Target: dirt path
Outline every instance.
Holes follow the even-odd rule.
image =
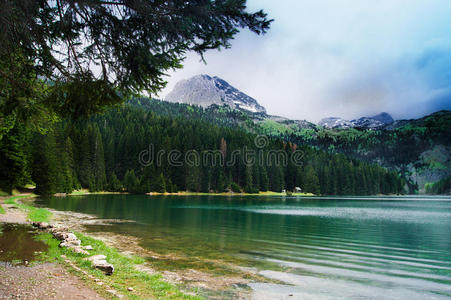
[[[17,208],[13,205],[1,203],[4,201],[1,201],[0,204],[4,209],[5,210],[5,214],[0,214],[0,223],[14,223],[23,224],[28,223],[27,220],[27,213]]]
[[[31,266],[14,266],[8,263],[0,262],[0,299],[105,299],[92,289],[87,287],[82,280],[66,271],[63,266],[52,263],[42,263]],[[9,223],[24,224],[29,223],[27,220],[27,213],[11,205],[5,204],[0,199],[0,204],[5,210],[5,214],[0,214],[0,223]]]
[[[31,267],[25,266],[0,266],[0,299],[104,299],[93,290],[86,287],[82,281],[74,275],[67,272],[62,266],[52,263],[43,263]]]

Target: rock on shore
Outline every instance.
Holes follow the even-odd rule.
[[[65,227],[54,227],[48,223],[40,222],[33,222],[33,226],[44,230],[48,229],[51,234],[57,239],[62,242],[58,245],[61,247],[66,247],[71,248],[73,252],[82,254],[89,255],[88,250],[94,249],[89,245],[85,246],[81,246],[81,241],[77,238],[75,234],[71,232]],[[88,257],[87,260],[91,261],[93,267],[98,269],[102,271],[107,275],[113,274],[114,270],[114,266],[106,261],[106,255],[93,255],[95,256]]]

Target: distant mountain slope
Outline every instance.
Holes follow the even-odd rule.
[[[378,163],[386,167],[397,169],[409,183],[411,192],[418,188],[422,192],[428,183],[436,182],[451,175],[451,111],[440,111],[419,119],[407,120],[399,120],[379,127],[364,129],[360,127],[335,129],[336,128],[327,128],[293,133],[284,137],[287,140],[298,143],[305,143],[334,152],[338,152],[357,159]]]
[[[225,105],[237,109],[244,110],[256,113],[266,113],[265,108],[259,104],[255,99],[249,96],[232,86],[224,80],[216,76],[212,77],[208,75],[198,75],[186,80],[179,81],[171,92],[166,96],[165,101],[184,103],[201,106],[206,108],[212,105],[217,105],[221,106]]]
[[[349,121],[341,118],[335,117],[330,117],[322,119],[318,124],[326,128],[333,129],[344,129],[353,128],[374,129],[378,129],[390,124],[394,122],[394,120],[387,112],[383,112],[379,114],[372,117],[364,117],[357,119],[351,120]]]

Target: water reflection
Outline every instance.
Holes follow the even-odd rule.
[[[346,291],[346,284],[355,289],[353,293],[347,291],[341,296],[358,295],[363,288],[385,289],[395,295],[427,296],[434,295],[451,296],[451,235],[451,199],[447,198],[391,198],[323,198],[241,197],[168,197],[121,195],[92,195],[41,200],[42,204],[56,209],[94,214],[101,218],[114,218],[134,220],[138,223],[117,224],[113,226],[89,226],[91,231],[113,231],[126,233],[141,238],[143,246],[159,253],[179,253],[189,257],[208,259],[218,259],[260,268],[262,274],[299,285],[299,281],[311,282],[324,295],[341,295],[336,289],[323,284],[332,282]],[[170,266],[170,261],[161,266],[166,268]],[[261,289],[272,289],[272,285],[268,285]]]

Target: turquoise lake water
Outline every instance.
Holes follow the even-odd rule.
[[[92,214],[104,219],[123,219],[137,221],[109,226],[92,225],[87,228],[93,231],[113,231],[140,237],[142,246],[162,254],[181,254],[188,258],[185,263],[174,267],[170,262],[154,262],[162,268],[202,268],[202,260],[222,260],[258,270],[259,274],[287,284],[265,283],[251,283],[255,299],[354,299],[363,298],[386,299],[446,299],[451,297],[451,197],[326,197],[322,198],[272,197],[174,196],[90,195],[37,200],[39,204],[58,210],[71,211]]]

